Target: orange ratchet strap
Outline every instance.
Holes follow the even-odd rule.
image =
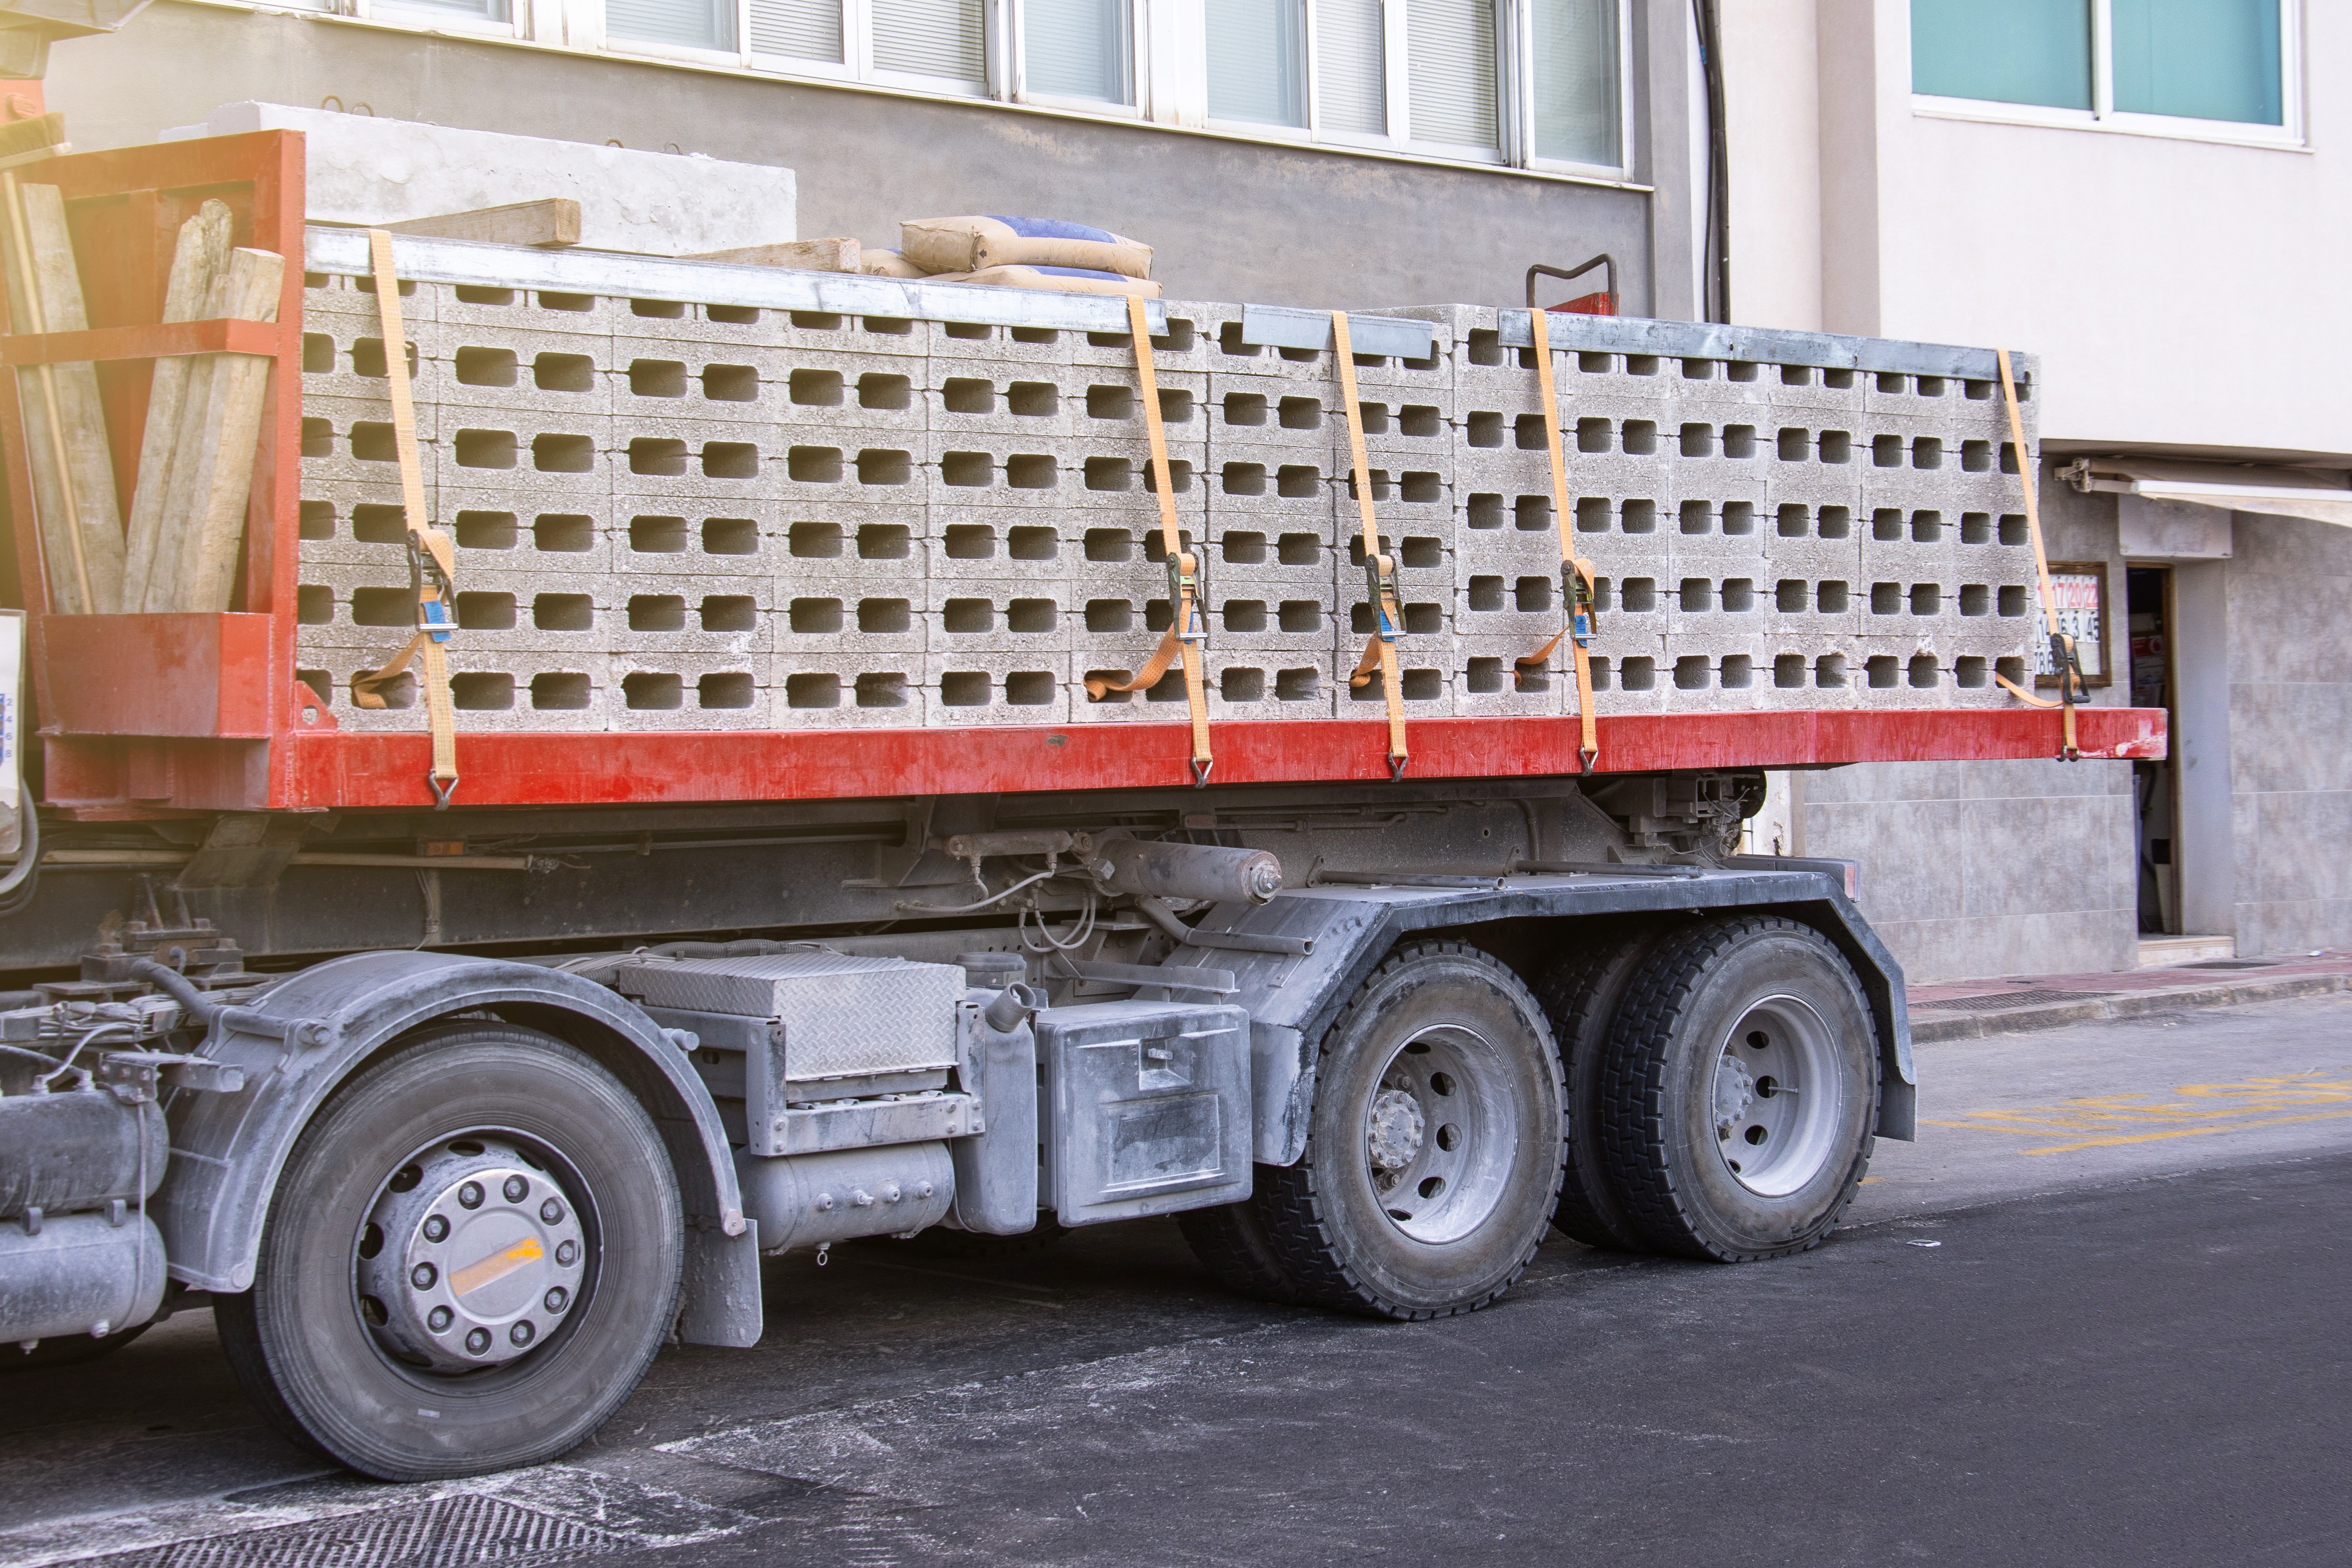
[[[1373,614],[1374,630],[1349,682],[1352,689],[1364,687],[1377,669],[1381,679],[1389,726],[1388,763],[1392,782],[1402,778],[1410,762],[1395,643],[1403,627],[1394,559],[1380,551],[1366,447],[1347,313],[1332,311],[1334,342],[1347,416],[1354,487],[1360,516],[1368,597]]]
[[[2008,350],[1996,349],[2008,422],[2022,484],[2026,521],[2033,553],[2048,643],[2061,693],[2056,701],[2040,698],[1995,672],[1996,682],[2013,696],[2037,708],[2061,708],[2063,730],[2061,760],[2078,760],[2081,755],[2077,739],[2075,706],[2087,699],[2087,689],[2074,637],[2060,629],[2053,585],[2038,515],[2037,474],[2023,435],[2021,412]]]
[[[427,779],[439,810],[446,810],[459,777],[456,762],[454,720],[445,644],[454,629],[454,555],[449,537],[427,522],[404,329],[388,232],[370,230],[370,251],[390,394],[417,628],[409,642],[378,669],[353,675],[350,687],[355,705],[370,710],[387,707],[383,689],[404,671],[412,657],[422,656],[433,762]]]
[[[1575,555],[1553,364],[1549,342],[1547,312],[1530,308],[1531,333],[1536,355],[1543,419],[1550,463],[1554,507],[1561,555],[1561,591],[1568,619],[1561,631],[1533,654],[1515,661],[1515,679],[1522,685],[1528,672],[1543,670],[1562,639],[1570,640],[1580,723],[1580,756],[1584,773],[1593,772],[1599,753],[1590,648],[1595,632],[1594,580],[1591,563]]]
[[[1202,651],[1207,637],[1198,559],[1182,549],[1144,302],[1139,297],[1129,296],[1127,305],[1150,443],[1153,481],[1159,503],[1163,549],[1170,577],[1171,626],[1146,666],[1122,684],[1093,677],[1084,682],[1091,699],[1149,689],[1181,658],[1190,712],[1192,747],[1190,763],[1195,788],[1205,787],[1213,764],[1203,681]]]

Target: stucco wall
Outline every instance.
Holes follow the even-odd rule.
[[[2339,82],[2352,58],[2352,5],[2305,4],[2303,79],[2312,85],[2304,146],[2258,147],[2105,131],[1937,119],[1916,112],[1910,96],[1909,0],[1744,0],[1727,20],[1736,305],[1741,320],[1799,326],[1807,274],[1822,277],[1821,323],[1830,330],[1961,343],[2005,343],[2042,354],[2046,376],[2044,441],[2352,454],[2352,408],[2333,393],[2335,366],[2352,356],[2352,312],[2326,307],[2340,291],[2336,260],[2352,243],[2352,161],[2337,137],[2347,122]],[[1790,144],[1792,123],[1813,134],[1817,163]],[[1788,57],[1814,38],[1813,73]],[[1809,100],[1819,119],[1801,126]]]
[[[1131,235],[1156,247],[1155,273],[1177,297],[1348,308],[1433,302],[1519,303],[1527,265],[1612,251],[1625,267],[1628,310],[1649,310],[1650,215],[1639,192],[938,100],[730,75],[617,58],[388,31],[339,21],[161,1],[115,36],[64,43],[53,52],[47,95],[82,149],[136,143],[243,99],[315,107],[329,94],[392,117],[787,166],[798,172],[801,237],[855,236],[872,245],[895,247],[901,217],[1004,211],[1074,218]]]
[[[2227,563],[2230,759],[2235,852],[2230,897],[2242,955],[2352,948],[2352,767],[2347,764],[2352,725],[2352,530],[2297,519],[2240,515],[2234,527],[2235,557]]]

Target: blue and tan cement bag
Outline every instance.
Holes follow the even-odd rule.
[[[959,216],[901,222],[902,255],[929,272],[969,273],[1003,266],[1034,266],[1105,271],[1139,279],[1150,277],[1152,247],[1099,228],[1055,220],[1003,216]]]

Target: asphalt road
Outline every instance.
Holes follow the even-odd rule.
[[[2352,1280],[2352,998],[2329,997],[1922,1047],[1922,1141],[1885,1145],[1851,1224],[1814,1254],[1740,1268],[1612,1258],[1556,1239],[1503,1304],[1460,1321],[1401,1327],[1262,1307],[1218,1292],[1167,1224],[1105,1227],[1030,1258],[979,1261],[884,1241],[772,1266],[769,1338],[756,1351],[673,1350],[600,1437],[557,1465],[445,1487],[388,1488],[330,1471],[270,1436],[236,1390],[202,1314],[176,1319],[98,1367],[0,1380],[0,1568],[98,1560],[112,1564],[805,1563],[2338,1563],[2352,1558],[2352,1377],[2341,1323]]]

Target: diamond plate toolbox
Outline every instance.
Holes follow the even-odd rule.
[[[784,1026],[786,1082],[948,1068],[956,1062],[956,1005],[964,995],[964,973],[955,966],[814,951],[717,958],[649,959],[621,969],[615,988],[652,1007],[776,1019]]]

